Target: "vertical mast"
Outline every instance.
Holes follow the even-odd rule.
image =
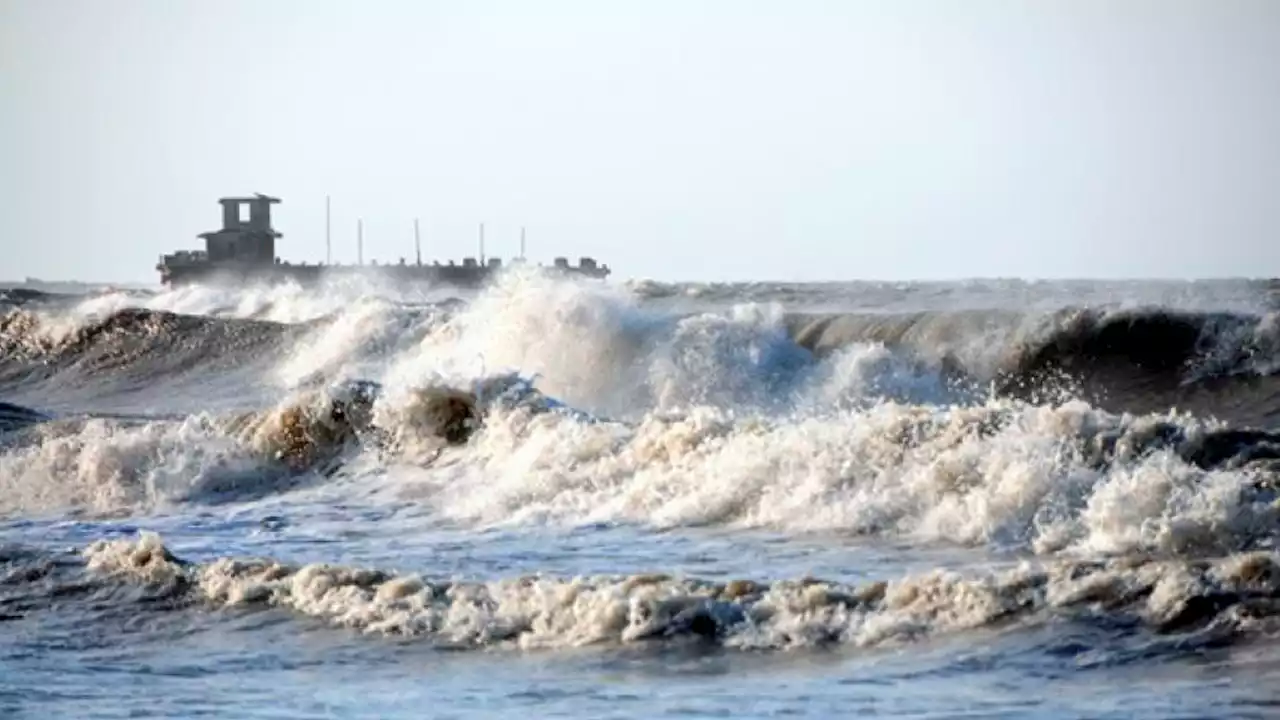
[[[479,229],[479,263],[482,267],[485,263],[484,234],[484,224],[480,222]]]
[[[363,242],[362,219],[358,219],[357,224],[357,264],[361,266],[363,265]]]
[[[414,234],[416,258],[417,265],[421,266],[422,262],[420,237],[419,226],[419,222],[416,217],[414,220]]]

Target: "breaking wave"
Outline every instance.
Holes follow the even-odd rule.
[[[143,533],[139,538],[95,541],[75,556],[48,557],[11,548],[0,563],[0,611],[9,619],[40,611],[39,597],[57,594],[61,604],[84,603],[100,614],[107,598],[112,606],[170,613],[206,607],[251,611],[274,608],[366,633],[408,637],[454,649],[491,647],[524,650],[625,644],[694,642],[744,650],[772,650],[822,646],[893,647],[972,630],[1070,623],[1085,628],[1123,629],[1146,655],[1210,646],[1276,631],[1280,617],[1280,557],[1267,551],[1194,560],[1133,558],[1119,560],[1022,563],[1007,569],[927,572],[854,584],[817,578],[712,580],[661,574],[572,577],[537,575],[485,581],[433,578],[428,574],[326,564],[295,565],[269,558],[223,557],[200,563],[178,558],[155,534]]]
[[[433,516],[470,526],[623,523],[659,528],[714,526],[958,543],[1042,554],[1109,555],[1142,552],[1189,555],[1269,548],[1280,513],[1277,492],[1280,434],[1244,431],[1184,416],[1116,416],[1076,402],[1052,408],[1011,402],[943,409],[886,402],[869,408],[801,419],[742,416],[712,408],[649,415],[632,424],[522,405],[484,406],[466,392],[441,388],[340,406],[327,393],[310,393],[269,411],[167,420],[57,419],[10,438],[0,459],[0,510],[27,512],[73,509],[81,513],[107,514],[190,503],[222,503],[337,482],[347,503],[411,502]],[[389,467],[431,468],[432,473],[367,477],[346,472],[361,459]]]
[[[1270,423],[1280,411],[1280,383],[1274,379],[1280,367],[1280,327],[1274,314],[1178,311],[1155,308],[1105,310],[1065,309],[1046,314],[1000,311],[925,312],[899,315],[872,314],[792,315],[787,320],[790,333],[800,345],[824,357],[863,343],[881,344],[923,361],[955,384],[988,388],[999,396],[1036,400],[1063,396],[1084,399],[1116,412],[1161,412],[1177,406],[1247,424]]]

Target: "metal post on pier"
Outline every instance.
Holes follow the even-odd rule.
[[[419,223],[418,219],[414,218],[414,234],[416,257],[417,266],[422,266],[421,244],[420,240]]]

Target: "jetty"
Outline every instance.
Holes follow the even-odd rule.
[[[273,205],[281,203],[281,199],[261,194],[250,196],[221,198],[222,228],[197,235],[205,242],[205,250],[181,250],[161,256],[156,266],[163,285],[176,286],[196,283],[211,284],[293,281],[302,284],[314,284],[322,279],[353,275],[371,275],[396,282],[442,284],[471,287],[482,285],[504,267],[501,258],[484,256],[484,229],[480,224],[479,257],[464,257],[459,264],[454,261],[423,263],[417,221],[414,226],[415,262],[407,264],[402,257],[398,264],[365,264],[363,260],[363,223],[357,222],[357,262],[354,266],[329,263],[330,239],[326,237],[327,259],[325,263],[289,263],[276,256],[276,242],[284,236],[272,227],[271,213]],[[602,279],[610,275],[610,268],[590,257],[580,257],[578,265],[570,265],[566,257],[555,257],[550,271]],[[524,264],[524,237],[522,229],[520,256],[513,258],[512,265]],[[326,236],[329,231],[328,204],[326,200]]]

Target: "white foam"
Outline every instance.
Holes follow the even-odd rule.
[[[558,416],[498,411],[452,464],[393,486],[400,495],[416,498],[454,521],[481,524],[628,522],[667,528],[710,524],[800,532],[837,532],[912,537],[921,540],[1020,547],[1039,552],[1125,553],[1142,550],[1187,552],[1238,547],[1256,538],[1279,518],[1270,493],[1254,488],[1255,475],[1243,470],[1201,470],[1163,449],[1127,455],[1124,448],[1150,433],[1158,419],[1108,415],[1080,403],[1048,408],[995,401],[976,407],[933,408],[885,402],[863,409],[805,418],[752,417],[707,407],[676,415],[651,413],[634,426],[611,423],[585,424]],[[1106,433],[1119,437],[1117,456],[1107,462],[1098,445]],[[1195,422],[1173,419],[1194,435]]]
[[[809,356],[785,335],[780,307],[744,305],[722,312],[681,316],[640,308],[637,298],[616,287],[587,281],[555,280],[538,274],[510,272],[413,352],[404,354],[383,378],[391,386],[414,386],[440,378],[470,378],[507,371],[537,376],[540,389],[584,409],[617,417],[632,417],[647,409],[673,409],[703,404],[756,405],[773,403],[785,395],[809,361]]]
[[[634,366],[650,333],[669,321],[668,317],[640,312],[629,297],[610,286],[593,283],[551,280],[537,274],[512,271],[421,344],[416,350],[398,359],[383,379],[391,387],[413,387],[432,382],[437,378],[466,379],[512,370],[540,377],[540,385],[549,393],[580,405],[592,403],[621,411],[644,398],[635,391],[641,384]]]
[[[856,586],[817,579],[719,582],[662,575],[558,577],[533,576],[485,581],[463,581],[324,564],[294,566],[272,559],[222,558],[195,567],[183,567],[154,534],[144,533],[138,540],[97,541],[82,551],[92,572],[133,582],[170,587],[188,586],[202,599],[219,606],[273,606],[366,632],[414,636],[457,647],[496,646],[522,650],[636,642],[696,636],[732,647],[780,649],[838,643],[862,647],[910,642],[926,637],[961,632],[1016,618],[1025,624],[1048,622],[1058,615],[1075,612],[1136,617],[1155,629],[1227,621],[1243,629],[1249,614],[1235,609],[1280,592],[1280,558],[1271,554],[1236,555],[1201,564],[1172,561],[1131,560],[1099,564],[1059,562],[994,571],[930,572]],[[1217,604],[1195,602],[1213,597]]]
[[[331,379],[358,379],[376,377],[392,358],[414,346],[445,317],[443,312],[407,310],[401,306],[381,299],[372,298],[357,302],[337,312],[291,346],[275,369],[275,379],[282,387],[293,388],[315,377],[325,377]]]
[[[0,454],[0,512],[36,513],[72,508],[93,513],[163,508],[182,499],[190,492],[218,478],[257,471],[261,463],[217,427],[209,418],[198,416],[176,423],[121,424],[111,420],[61,421],[38,428],[36,442],[29,442]]]

